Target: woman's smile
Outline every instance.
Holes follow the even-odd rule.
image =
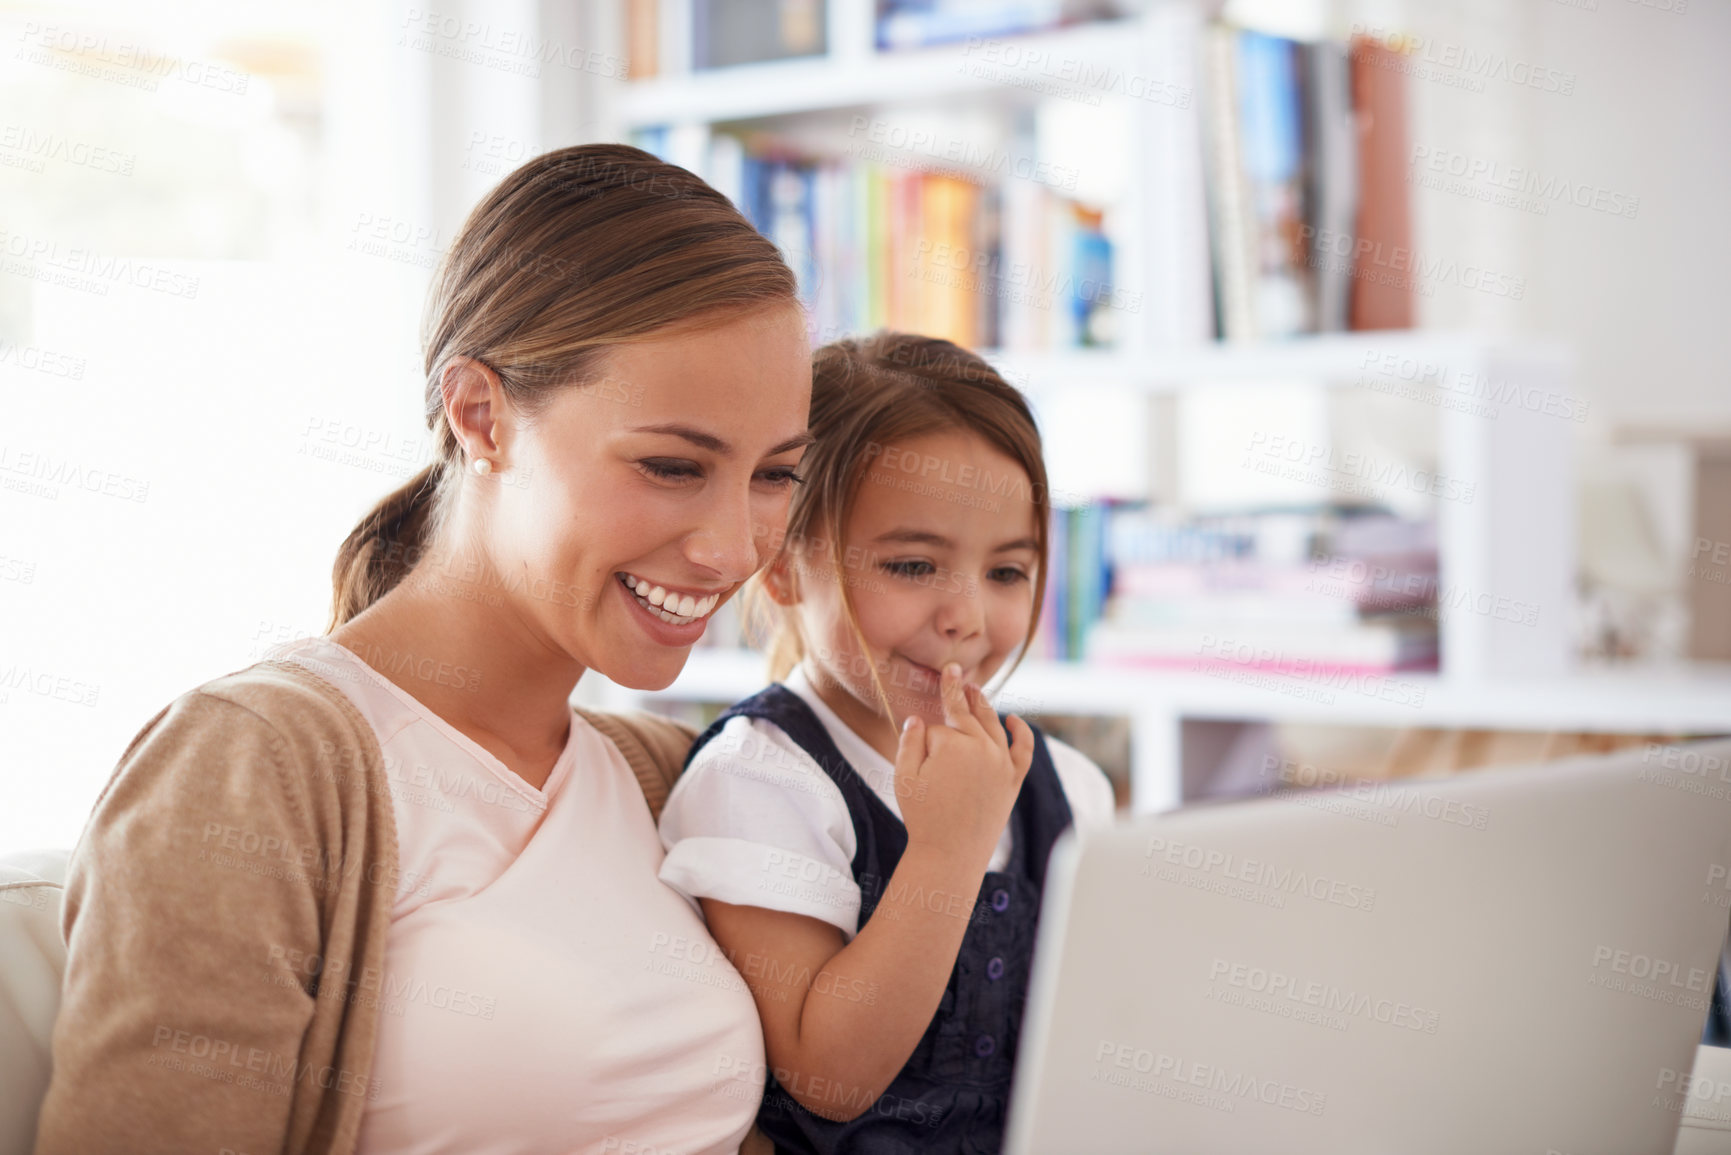
[[[658,612],[663,620],[676,625],[683,625],[708,616],[719,602],[725,590],[691,592],[672,589],[626,571],[620,571],[616,575],[623,585],[645,606]]]
[[[708,623],[708,613],[719,600],[718,594],[702,615],[687,616],[670,614],[666,609],[654,605],[626,582],[630,575],[620,574],[614,584],[632,615],[654,643],[664,646],[677,647],[690,646],[700,639]],[[651,595],[659,589],[667,597],[664,587],[651,586]]]

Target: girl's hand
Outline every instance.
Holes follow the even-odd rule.
[[[1004,728],[978,688],[961,680],[959,667],[952,662],[943,669],[939,685],[945,723],[928,727],[918,716],[909,716],[901,734],[895,766],[895,789],[910,843],[983,871],[1007,822],[1032,759],[1034,740],[1030,727],[1016,715],[1008,716],[1006,725],[1014,741],[1007,740]]]

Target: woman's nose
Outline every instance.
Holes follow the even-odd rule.
[[[751,495],[747,493],[715,502],[706,509],[703,521],[687,539],[687,556],[695,564],[711,570],[725,581],[743,581],[759,568],[759,556],[764,543],[771,535],[772,527],[755,515]]]

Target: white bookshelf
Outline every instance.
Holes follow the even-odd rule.
[[[1351,725],[1608,733],[1731,733],[1731,664],[1656,669],[1588,670],[1510,680],[1461,678],[1425,673],[1391,675],[1406,701],[1338,690],[1329,703],[1306,696],[1317,688],[1297,679],[1271,679],[1268,687],[1208,675],[1154,672],[1076,663],[1029,661],[1020,666],[998,698],[1000,708],[1014,712],[1124,716],[1131,725],[1131,809],[1152,814],[1183,803],[1184,723],[1194,721],[1265,721]],[[700,647],[672,686],[658,693],[632,692],[591,673],[579,686],[586,702],[607,709],[644,708],[658,700],[728,702],[742,699],[765,685],[765,659],[756,652]],[[1407,704],[1412,694],[1423,695],[1420,708]]]
[[[1558,674],[1569,669],[1572,623],[1564,607],[1572,606],[1575,562],[1570,420],[1506,403],[1497,405],[1494,420],[1465,409],[1436,407],[1438,473],[1471,480],[1478,486],[1473,501],[1437,501],[1439,583],[1443,589],[1481,592],[1542,607],[1537,623],[1504,622],[1489,614],[1453,614],[1440,622],[1444,670],[1451,679]],[[1542,345],[1411,331],[1332,334],[1258,345],[1211,344],[1141,355],[1087,353],[994,357],[996,365],[1037,401],[1078,382],[1155,394],[1246,381],[1301,381],[1346,385],[1366,377],[1383,384],[1406,384],[1402,378],[1377,369],[1391,356],[1397,365],[1436,366],[1521,390],[1524,396],[1567,397],[1571,364],[1563,350]]]
[[[1502,373],[1524,379],[1551,378],[1569,371],[1569,357],[1562,347],[1552,344],[1438,331],[1392,330],[1320,334],[1258,344],[1200,343],[1159,350],[1155,355],[1133,356],[1110,350],[1078,350],[1039,354],[985,351],[996,367],[1022,387],[1046,390],[1083,377],[1152,393],[1220,382],[1290,378],[1350,381],[1365,370],[1365,356],[1372,353],[1418,362],[1432,360],[1473,370]]]
[[[868,23],[862,43],[857,35],[847,36],[848,48],[825,57],[806,57],[693,73],[688,70],[671,71],[664,57],[662,76],[626,86],[618,105],[619,125],[625,129],[664,125],[737,122],[823,111],[934,101],[980,94],[1019,96],[1024,102],[1038,95],[1009,89],[991,77],[981,77],[962,67],[972,55],[963,42],[893,53],[876,52]],[[1030,37],[1004,39],[1037,44],[1061,57],[1133,62],[1142,20],[1120,20],[1076,26]]]
[[[1152,672],[1074,663],[1026,662],[1008,685],[1003,706],[1032,713],[1122,715],[1130,719],[1132,809],[1162,811],[1183,802],[1185,722],[1218,720],[1605,732],[1731,732],[1731,671],[1688,667],[1671,671],[1581,672],[1572,665],[1575,535],[1571,455],[1574,421],[1512,404],[1497,405],[1495,418],[1436,404],[1437,471],[1476,482],[1474,501],[1436,501],[1440,585],[1538,605],[1539,621],[1525,625],[1470,611],[1442,616],[1440,673],[1390,676],[1424,700],[1420,708],[1362,693],[1334,692],[1330,701],[1296,678],[1249,684],[1210,675]],[[1206,238],[1186,225],[1201,204],[1201,89],[1189,51],[1203,18],[1200,4],[1170,0],[1139,17],[1003,39],[1051,60],[1082,59],[1132,68],[1196,92],[1189,109],[1128,100],[1124,149],[1133,194],[1114,207],[1115,283],[1147,302],[1123,327],[1113,351],[987,352],[987,356],[1040,407],[1101,390],[1156,398],[1238,382],[1305,382],[1339,387],[1355,383],[1383,357],[1474,374],[1536,394],[1569,395],[1572,366],[1566,350],[1540,342],[1431,331],[1352,332],[1256,344],[1222,344],[1194,339],[1208,295]],[[690,73],[688,1],[662,0],[662,76],[620,86],[596,126],[601,139],[625,139],[634,128],[665,127],[672,160],[705,174],[712,131],[760,122],[784,130],[808,121],[831,133],[850,114],[950,101],[1001,105],[1006,117],[1023,111],[1039,94],[968,70],[963,44],[881,54],[872,46],[872,0],[828,0],[828,56]],[[625,690],[593,676],[582,683],[582,697],[597,705],[626,709],[656,699],[732,702],[762,687],[766,670],[759,654],[699,648],[673,686],[654,695]]]

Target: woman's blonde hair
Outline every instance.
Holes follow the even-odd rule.
[[[435,539],[461,483],[461,449],[444,416],[441,376],[454,357],[470,357],[495,370],[510,404],[531,419],[561,390],[599,378],[608,348],[683,322],[721,321],[743,312],[797,301],[794,276],[774,246],[721,194],[690,172],[628,145],[596,144],[564,148],[538,156],[508,175],[471,212],[438,270],[423,319],[425,420],[433,433],[434,461],[364,516],[343,542],[334,564],[331,630],[356,616],[404,578]]]
[[[982,358],[946,340],[884,330],[868,338],[852,338],[827,344],[814,353],[810,430],[816,439],[800,463],[804,479],[792,499],[782,550],[828,551],[838,568],[843,555],[842,532],[868,470],[885,449],[928,434],[956,431],[977,435],[1020,465],[1027,478],[978,479],[983,495],[1019,498],[1026,494],[1035,514],[1038,560],[1027,637],[1031,638],[1040,617],[1046,585],[1049,544],[1049,499],[1039,431],[1025,398]],[[807,648],[793,615],[772,603],[759,574],[747,589],[748,622],[769,653],[771,679],[781,680],[804,658]],[[844,613],[861,653],[868,652],[846,581],[836,569]],[[874,666],[870,674],[886,714],[890,712],[889,696]]]

